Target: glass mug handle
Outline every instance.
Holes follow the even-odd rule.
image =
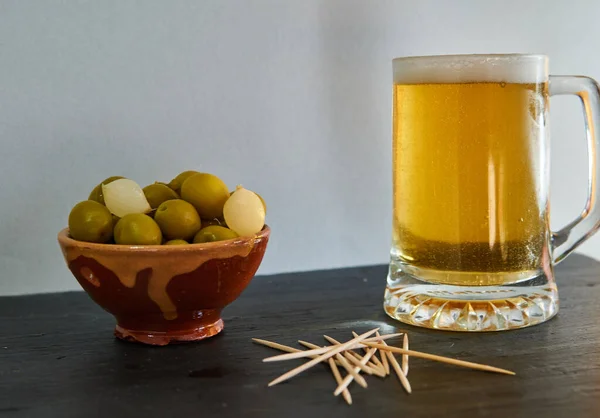
[[[600,86],[592,78],[581,76],[550,76],[549,91],[551,96],[558,95],[575,95],[579,97],[583,105],[588,154],[588,197],[583,211],[576,219],[558,231],[552,233],[553,260],[555,264],[560,262],[582,243],[592,236],[600,227],[600,207],[598,203],[598,196],[600,192],[600,184],[597,179],[600,172],[600,133],[596,130],[600,128]]]

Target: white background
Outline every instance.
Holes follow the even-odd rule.
[[[92,186],[109,175],[124,175],[144,185],[157,180],[168,181],[181,170],[196,169],[217,173],[232,187],[239,182],[261,193],[268,203],[272,238],[260,274],[387,262],[391,223],[391,59],[396,56],[451,53],[532,52],[549,54],[552,73],[583,73],[600,79],[600,56],[598,52],[600,1],[369,1],[329,0],[99,1],[1,0],[0,5],[0,295],[79,289],[64,264],[55,235],[65,225],[70,207],[86,198]],[[586,163],[581,111],[575,99],[552,99],[552,225],[561,226],[579,213],[585,200]],[[579,250],[600,257],[600,238],[593,238]]]

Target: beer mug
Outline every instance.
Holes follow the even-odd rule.
[[[383,308],[393,318],[416,326],[455,331],[488,331],[521,328],[546,321],[558,312],[559,302],[553,267],[599,229],[600,213],[597,202],[598,182],[599,87],[593,79],[580,76],[548,76],[548,57],[542,55],[510,54],[409,57],[393,59],[393,227],[391,255]],[[588,199],[582,215],[557,232],[551,231],[549,224],[549,151],[548,120],[549,96],[573,93],[581,99],[585,116],[589,169]]]

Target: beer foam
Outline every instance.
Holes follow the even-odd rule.
[[[482,82],[529,83],[536,83],[548,81],[548,60],[546,56],[542,55],[510,54],[504,55],[484,55],[474,54],[467,55],[428,56],[397,58],[393,60],[393,83],[410,84],[428,84]]]

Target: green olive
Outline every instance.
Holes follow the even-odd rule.
[[[103,205],[95,201],[87,200],[78,203],[71,211],[68,220],[69,230],[71,237],[77,240],[82,241],[98,243],[105,243],[111,241],[113,234],[113,220],[110,211]]]
[[[221,218],[223,214],[223,207],[230,195],[229,191],[225,183],[219,177],[206,173],[198,173],[187,178],[184,182],[181,188],[181,197],[195,207],[201,217],[206,219],[217,218]]]
[[[144,214],[128,214],[121,218],[117,223],[114,230],[114,236],[116,244],[129,245],[159,245],[162,241],[162,233],[157,223],[150,217]]]
[[[187,241],[179,239],[176,239],[172,240],[166,241],[164,245],[187,245],[189,244]]]
[[[164,184],[158,183],[154,183],[143,188],[143,191],[146,198],[152,209],[158,208],[163,202],[174,199],[178,199],[179,197],[175,191],[168,186]]]
[[[233,239],[239,237],[236,233],[230,229],[222,226],[213,225],[203,228],[194,236],[193,243],[202,243],[219,241]]]
[[[180,194],[181,189],[182,185],[186,179],[195,174],[198,174],[199,172],[191,170],[189,170],[181,173],[174,178],[168,185],[171,189]]]
[[[154,216],[154,220],[156,221],[165,237],[169,240],[180,239],[187,240],[191,240],[201,227],[201,220],[195,208],[189,203],[180,199],[164,201],[158,208]]]

